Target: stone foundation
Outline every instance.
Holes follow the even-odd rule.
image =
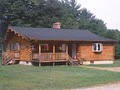
[[[84,61],[83,64],[84,65],[97,64],[113,64],[115,62],[113,61]]]
[[[27,65],[32,66],[32,63],[27,61],[20,61],[19,64],[22,65]]]

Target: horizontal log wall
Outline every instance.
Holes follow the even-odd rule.
[[[79,54],[78,52],[78,57],[84,58],[86,60],[93,60],[91,61],[100,60],[114,60],[114,44],[112,43],[102,43],[103,45],[103,51],[101,52],[93,52],[92,49],[92,44],[94,43],[87,42],[85,43],[84,41],[83,43],[80,43],[79,47],[78,45],[78,50]]]
[[[19,59],[25,61],[30,61],[31,59],[30,45],[30,44],[26,39],[21,37],[16,34],[12,35],[12,38],[9,39],[9,37],[7,41],[9,41],[5,44],[9,45],[15,43],[13,44],[18,43],[20,44],[20,52],[19,50],[20,55],[19,53],[20,57]],[[10,51],[8,49],[10,48],[7,47],[7,51]]]
[[[31,56],[32,53],[30,48],[30,44],[27,40],[23,39],[22,38],[21,43],[20,56],[20,60],[30,61],[32,59]]]

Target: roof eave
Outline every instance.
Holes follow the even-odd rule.
[[[39,39],[29,38],[30,40],[41,41],[55,41],[68,42],[107,42],[111,43],[109,42],[114,43],[118,42],[118,40],[109,40],[111,41],[107,40],[106,41],[104,40],[58,40],[46,39]]]

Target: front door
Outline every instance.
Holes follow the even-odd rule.
[[[72,46],[72,58],[76,58],[76,43],[73,43]]]

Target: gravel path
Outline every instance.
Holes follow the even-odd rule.
[[[116,84],[111,84],[98,86],[94,87],[87,88],[77,89],[73,89],[76,90],[120,90],[120,83],[114,83]],[[105,67],[104,68],[102,67],[95,67],[87,66],[83,66],[83,67],[96,69],[103,70],[111,71],[116,72],[120,72],[120,67],[107,67],[109,68]]]
[[[96,69],[103,70],[111,71],[116,72],[120,72],[120,67],[95,67],[87,66],[83,66],[83,67]]]
[[[120,67],[117,67],[107,68],[95,67],[96,69],[105,70],[116,72],[120,72]]]
[[[120,83],[115,83],[117,84],[112,84],[99,86],[95,87],[88,88],[76,89],[73,90],[120,90]]]

